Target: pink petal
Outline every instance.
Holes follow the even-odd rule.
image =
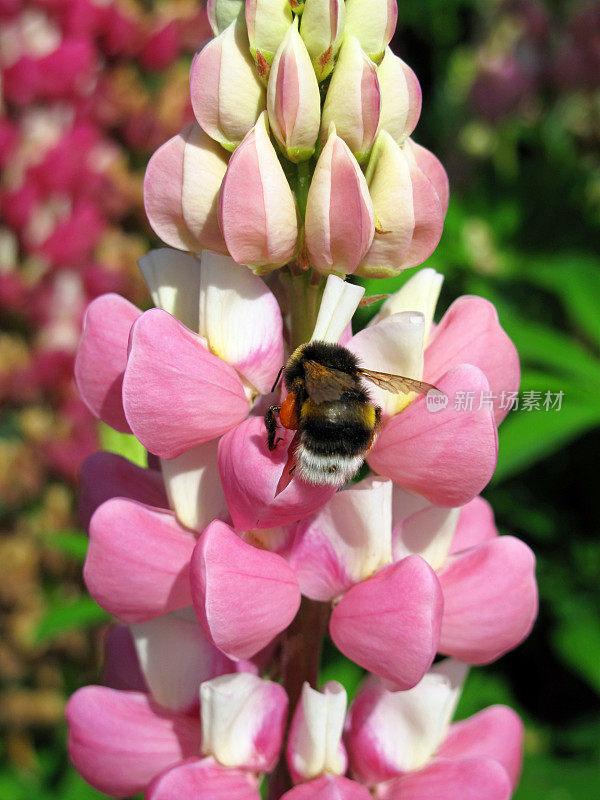
[[[86,405],[94,415],[118,431],[128,433],[130,429],[124,414],[121,395],[123,375],[127,360],[127,345],[130,329],[141,313],[136,307],[123,298],[115,294],[107,294],[97,298],[89,305],[84,319],[82,335],[74,366],[75,377],[80,394]]]
[[[500,325],[494,305],[483,298],[472,296],[461,296],[453,303],[437,326],[425,353],[424,380],[434,383],[450,368],[460,363],[470,363],[480,368],[487,378],[492,396],[497,424],[503,419],[509,409],[501,409],[501,392],[513,392],[518,389],[520,378],[519,360],[515,346]]]
[[[485,709],[469,718],[453,724],[437,754],[439,758],[458,759],[482,756],[489,756],[502,764],[509,776],[513,789],[516,785],[521,771],[524,728],[519,716],[509,707],[497,705]]]
[[[162,458],[172,458],[193,447],[217,437],[242,420],[248,413],[248,403],[241,380],[235,370],[224,361],[206,350],[201,339],[167,313],[159,309],[152,309],[142,315],[131,331],[129,356],[123,382],[123,402],[126,416],[137,438],[152,452]]]
[[[450,554],[457,553],[499,536],[495,525],[493,509],[487,501],[481,497],[476,497],[461,508],[455,533],[449,550]]]
[[[449,183],[447,174],[443,166],[437,157],[431,152],[422,146],[409,139],[409,146],[416,161],[418,166],[431,182],[435,189],[440,202],[443,215],[447,212],[449,201]]]
[[[223,767],[211,758],[199,759],[190,759],[169,769],[156,777],[147,789],[144,796],[145,800],[261,800],[255,777],[249,773],[241,770]]]
[[[398,563],[388,566],[372,577],[350,589],[334,609],[330,620],[330,633],[335,644],[346,656],[375,674],[393,681],[398,688],[407,689],[417,684],[430,666],[436,653],[439,640],[443,603],[441,591],[436,575],[420,556],[410,556]]]
[[[144,203],[147,216],[153,230],[168,245],[185,251],[197,251],[201,249],[198,241],[189,229],[184,217],[182,199],[184,180],[184,156],[187,143],[197,124],[192,123],[174,137],[170,139],[154,152],[147,166],[144,181]]]
[[[381,680],[372,675],[363,683],[352,703],[347,719],[344,740],[347,747],[352,776],[370,787],[420,768],[430,761],[445,737],[458,702],[467,666],[452,659],[446,659],[433,666],[414,688],[402,691],[393,691]]]
[[[338,56],[335,70],[332,75],[323,106],[321,125],[323,140],[327,135],[330,124],[334,122],[338,136],[344,140],[359,162],[365,162],[372,147],[380,121],[381,95],[376,66],[363,51],[356,36],[349,35],[344,38]]]
[[[88,457],[82,465],[80,475],[79,506],[79,516],[82,526],[87,529],[92,515],[97,508],[108,499],[115,497],[124,497],[149,505],[165,509],[169,507],[161,474],[157,471],[141,467],[121,456],[111,452],[99,451]]]
[[[157,773],[183,759],[200,753],[200,725],[193,718],[163,711],[145,695],[137,692],[122,692],[100,686],[88,686],[76,692],[67,703],[66,715],[69,728],[69,754],[74,765],[87,782],[99,790],[112,796],[124,798],[142,791]]]
[[[102,672],[102,684],[110,688],[131,691],[148,692],[148,688],[140,667],[132,635],[128,626],[115,624],[110,626],[106,634],[104,649],[104,664]]]
[[[333,272],[340,275],[354,272],[373,239],[375,228],[374,211],[365,177],[346,143],[332,131],[318,160],[309,190],[306,209],[305,228],[306,245],[313,265],[321,272]]]
[[[300,522],[293,541],[289,558],[289,562],[296,572],[303,596],[320,601],[330,601],[350,589],[355,582],[348,566],[328,538],[326,528],[320,524],[320,520],[310,516]]]
[[[460,760],[439,760],[419,771],[407,774],[394,782],[385,796],[385,800],[510,800],[511,788],[507,773],[498,762],[488,758],[473,758]]]
[[[498,537],[458,554],[449,557],[439,576],[444,596],[444,611],[439,651],[472,664],[489,663],[516,646],[529,634],[537,613],[538,603],[534,555],[527,545],[512,536]]]
[[[422,102],[422,94],[420,85],[414,71],[388,47],[382,61],[377,70],[377,75],[381,92],[381,103],[380,130],[384,129],[391,134],[398,144],[402,144],[415,128],[421,112]]]
[[[291,524],[324,505],[335,494],[335,486],[311,486],[295,477],[281,493],[275,496],[278,484],[288,457],[288,447],[292,438],[291,432],[277,431],[284,438],[273,452],[268,451],[266,429],[262,418],[253,417],[246,420],[222,437],[219,443],[218,462],[223,488],[235,529],[243,532],[256,528],[268,528]]]
[[[437,383],[437,387],[448,396],[448,405],[442,410],[429,411],[425,398],[419,398],[399,414],[388,420],[368,457],[368,461],[373,470],[390,478],[404,488],[422,495],[434,505],[451,506],[464,505],[482,490],[492,476],[497,460],[497,432],[491,409],[477,407],[481,393],[488,390],[487,379],[477,367],[462,365],[449,370]],[[473,410],[455,410],[455,404],[459,403],[461,397],[473,396]]]
[[[250,53],[246,25],[239,19],[230,23],[221,33],[207,42],[194,56],[190,70],[190,97],[195,116],[205,132],[228,150],[233,151],[252,127],[266,104],[265,89],[259,78]]]
[[[216,520],[207,527],[194,550],[191,567],[191,582],[194,605],[200,624],[211,641],[230,658],[245,659],[253,656],[290,624],[300,606],[300,590],[294,573],[281,556],[243,542],[227,524]]]
[[[219,200],[219,219],[229,253],[236,262],[255,268],[264,268],[268,271],[288,262],[294,255],[298,233],[295,200],[268,134],[266,112],[263,112],[254,126],[248,133],[232,155],[222,183]]]
[[[315,780],[297,786],[282,795],[281,800],[372,800],[371,794],[366,787],[347,778],[340,776],[325,775]]]
[[[267,87],[267,105],[271,130],[283,151],[292,161],[304,161],[314,153],[315,143],[318,134],[321,115],[320,93],[316,76],[312,66],[309,54],[295,25],[290,25],[274,57]]]
[[[410,170],[413,198],[414,220],[414,227],[412,240],[407,252],[403,259],[403,268],[410,268],[421,264],[433,253],[442,235],[445,213],[434,184],[418,164],[411,164]]]
[[[373,241],[357,271],[361,276],[372,277],[389,277],[397,274],[408,265],[405,263],[415,232],[415,210],[412,174],[419,172],[406,150],[397,143],[386,129],[381,129],[377,137],[369,161],[366,173],[369,190],[378,224]],[[411,307],[405,310],[418,310]]]
[[[90,544],[84,568],[84,578],[90,593],[102,608],[127,622],[140,622],[191,605],[189,578],[189,563],[195,543],[194,536],[177,524],[172,513],[152,508],[137,502],[119,498],[107,501],[95,511],[90,523]]]

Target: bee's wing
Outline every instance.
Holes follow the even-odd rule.
[[[306,390],[311,400],[317,404],[328,401],[336,401],[344,391],[357,387],[357,381],[355,376],[333,368],[327,367],[315,361],[305,360],[304,365]]]
[[[376,386],[389,392],[397,394],[414,392],[425,395],[431,390],[436,390],[436,387],[428,383],[407,377],[359,368],[358,371],[359,375]]]

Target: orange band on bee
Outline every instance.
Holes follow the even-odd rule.
[[[293,430],[298,430],[299,426],[299,422],[297,412],[296,395],[293,393],[289,393],[281,405],[280,416],[280,421],[283,427]]]

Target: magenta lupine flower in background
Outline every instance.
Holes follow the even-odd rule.
[[[149,252],[139,263],[155,307],[145,312],[110,292],[95,299],[87,311],[74,374],[89,411],[117,430],[134,434],[151,455],[146,470],[112,454],[96,454],[84,463],[80,509],[91,538],[83,574],[93,598],[120,621],[108,637],[104,687],[83,687],[68,706],[70,756],[91,785],[120,798],[144,790],[146,800],[258,798],[261,780],[270,800],[365,800],[373,795],[384,800],[508,800],[518,777],[523,727],[511,710],[498,706],[450,725],[468,664],[487,664],[520,643],[530,630],[538,608],[533,553],[516,538],[498,535],[488,503],[478,497],[494,471],[502,410],[494,398],[519,386],[519,359],[491,304],[478,297],[459,297],[436,325],[433,316],[443,276],[425,267],[388,298],[367,328],[352,334],[352,318],[365,292],[345,276],[386,277],[423,263],[439,240],[449,197],[446,175],[437,159],[410,139],[419,117],[422,96],[414,72],[388,48],[396,22],[396,3],[385,1],[212,0],[207,11],[215,36],[195,57],[191,70],[191,101],[197,120],[157,150],[147,168],[143,196],[150,223],[169,247]],[[369,387],[370,398],[381,411],[360,476],[342,486],[307,482],[293,470],[306,415],[327,415],[327,402],[308,397],[277,431],[276,446],[269,450],[263,415],[286,396],[277,385],[280,370],[297,347],[311,340],[347,348],[368,368],[436,385],[435,399]],[[370,674],[349,707],[346,689],[335,679],[319,684],[320,652],[325,637]],[[349,400],[340,389],[331,423],[346,412]],[[345,442],[323,434],[323,448],[344,453]],[[476,396],[476,403],[462,409],[460,393]]]
[[[146,9],[116,0],[101,5],[90,0],[30,0],[0,7],[0,166],[3,172],[0,193],[0,304],[14,315],[16,332],[6,334],[9,352],[3,359],[1,395],[31,423],[22,425],[27,445],[35,447],[37,460],[74,483],[82,460],[97,447],[96,426],[77,394],[72,378],[73,361],[86,305],[96,296],[109,291],[128,293],[131,298],[141,298],[141,285],[134,272],[135,260],[146,249],[141,236],[120,231],[122,219],[140,213],[142,180],[128,166],[128,153],[122,142],[143,151],[173,134],[192,113],[184,94],[170,81],[168,109],[158,90],[154,97],[143,84],[142,71],[170,68],[174,80],[181,54],[192,49],[209,27],[201,11],[173,7],[166,18],[159,6]],[[22,328],[33,330],[32,336],[23,337]],[[196,29],[192,46],[188,28]]]

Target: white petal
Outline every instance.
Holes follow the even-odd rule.
[[[149,252],[138,260],[138,264],[151,294],[155,306],[161,308],[174,316],[194,332],[198,332],[198,307],[200,291],[200,259],[185,252],[169,248],[160,248]]]
[[[373,325],[394,314],[406,311],[414,311],[423,313],[425,320],[424,344],[428,342],[436,305],[444,278],[443,275],[430,268],[424,268],[415,273],[402,287],[385,301],[377,315],[373,318],[370,324]]]
[[[261,278],[253,274],[247,267],[239,265],[228,256],[204,250],[202,254],[202,270],[200,286],[200,316],[199,331],[206,339],[212,352],[231,364],[261,394],[268,393],[283,362],[283,346],[281,313],[276,298]]]
[[[461,508],[443,508],[430,505],[426,508],[416,512],[394,528],[393,535],[393,546],[394,562],[412,554],[418,554],[426,560],[434,570],[440,569],[444,563],[453,539]]]
[[[392,519],[394,528],[409,517],[421,510],[430,506],[430,502],[420,495],[407,491],[394,483],[392,498]]]
[[[371,475],[351,488],[338,492],[324,508],[300,524],[290,554],[290,562],[297,574],[302,593],[313,599],[330,600],[342,593],[352,585],[365,579],[392,562],[391,535],[392,481]]]
[[[170,506],[175,512],[180,523],[192,530],[200,532],[214,519],[221,518],[226,510],[226,503],[217,466],[217,452],[219,439],[217,438],[185,452],[181,455],[169,460],[161,460],[161,468]]]
[[[456,708],[468,666],[453,659],[448,659],[433,666],[417,686],[410,690],[383,693],[368,723],[378,734],[379,744],[385,755],[384,760],[395,765],[400,769],[410,771],[423,767],[431,758],[445,737]]]
[[[424,316],[420,313],[407,311],[390,316],[375,325],[369,326],[358,333],[348,342],[347,347],[360,358],[362,366],[369,369],[421,380],[423,372],[423,341],[425,326]],[[391,416],[402,410],[412,400],[412,394],[394,394],[370,385],[369,392],[374,402],[381,407],[384,415]]]
[[[293,771],[307,781],[324,773],[340,775],[345,771],[347,763],[344,752],[340,747],[347,705],[347,694],[342,685],[336,681],[331,681],[325,685],[322,692],[312,689],[308,683],[304,683],[300,701],[295,712],[291,730],[288,751],[288,758]]]
[[[196,620],[192,610],[191,615],[179,612],[162,616],[149,621],[130,625],[141,668],[154,699],[162,706],[173,711],[187,711],[197,702],[200,683],[232,668],[231,662],[207,640]]]
[[[260,758],[261,734],[269,737],[276,736],[275,727],[286,695],[281,686],[248,673],[236,673],[220,677],[203,683],[200,689],[202,735],[202,755],[212,755],[224,766],[232,767],[248,765]],[[266,730],[265,725],[269,728],[269,722],[274,730]]]
[[[334,275],[329,275],[327,280],[315,326],[311,339],[333,343],[337,343],[346,327],[351,321],[354,314],[365,291],[363,287],[351,284]]]

